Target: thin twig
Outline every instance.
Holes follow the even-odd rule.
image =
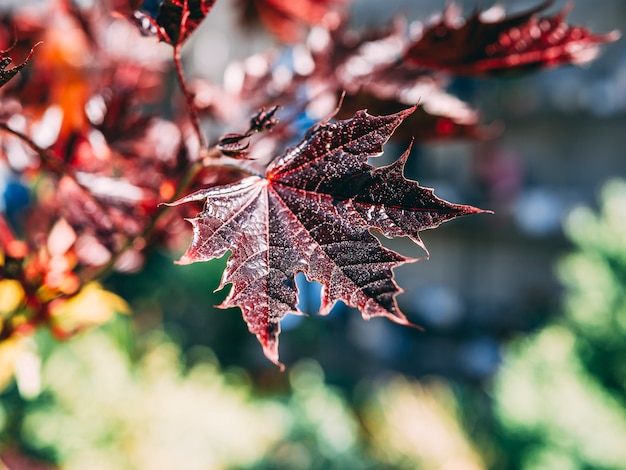
[[[176,74],[178,82],[187,104],[190,119],[195,132],[199,140],[200,148],[207,148],[208,145],[205,137],[201,129],[200,121],[194,101],[194,95],[189,89],[184,75],[181,57],[181,44],[177,44],[174,48],[174,52],[173,57]]]
[[[30,137],[23,133],[12,128],[3,122],[0,122],[0,130],[3,130],[8,133],[13,135],[21,140],[29,147],[38,154],[43,163],[55,173],[62,175],[69,175],[75,180],[74,172],[69,168],[60,160],[54,157],[48,150],[41,147],[34,142]]]

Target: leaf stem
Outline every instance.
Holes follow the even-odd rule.
[[[187,103],[188,110],[191,123],[198,138],[201,148],[207,148],[208,145],[205,137],[201,129],[200,121],[194,101],[194,95],[189,89],[184,75],[181,57],[181,44],[174,45],[173,59],[178,83]]]

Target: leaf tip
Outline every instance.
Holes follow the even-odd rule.
[[[409,158],[415,139],[416,138],[412,137],[408,147],[407,148],[398,159],[396,162],[391,165],[391,167],[396,166],[400,169],[402,175],[404,173],[404,169]]]
[[[174,261],[174,264],[179,265],[187,265],[191,264],[196,260],[194,260],[186,253],[178,260]]]
[[[397,324],[415,329],[423,332],[425,329],[421,326],[410,322],[404,314],[398,310],[398,311],[393,314],[386,315],[386,317],[392,321]]]
[[[457,204],[452,204],[453,209],[458,212],[457,216],[462,216],[476,214],[496,214],[493,210],[486,209],[482,209],[474,206],[469,205]]]
[[[272,342],[272,344],[262,344],[263,348],[264,355],[272,362],[279,367],[280,371],[283,372],[285,371],[285,365],[279,361],[278,347],[277,342]],[[261,341],[261,338],[258,339]]]
[[[402,120],[406,119],[406,118],[417,110],[419,106],[419,103],[417,103],[412,106],[403,110],[399,111],[397,114]]]
[[[492,215],[496,213],[492,210],[486,209],[481,209],[476,207],[470,206],[466,206],[470,208],[470,212],[469,210],[468,214],[479,214],[483,213],[484,214],[488,214]]]
[[[415,324],[407,321],[406,323],[402,323],[402,325],[410,328],[415,329],[421,332],[425,332],[426,331],[425,328],[420,325]]]
[[[616,29],[600,36],[601,40],[607,43],[614,42],[620,39],[622,35],[620,31]]]

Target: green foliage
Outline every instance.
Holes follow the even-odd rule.
[[[626,465],[626,370],[623,359],[626,355],[624,337],[626,323],[626,182],[612,180],[603,189],[599,213],[587,208],[577,208],[566,221],[566,233],[576,246],[576,251],[563,259],[558,266],[558,275],[567,288],[564,303],[564,315],[533,336],[520,341],[512,347],[496,382],[496,412],[510,440],[519,447],[520,459],[510,464],[525,469],[555,468],[564,469],[625,469]]]
[[[364,382],[359,388],[363,393],[358,407],[351,403],[346,394],[327,384],[320,366],[314,361],[302,361],[289,370],[288,389],[271,387],[261,395],[248,375],[240,370],[222,370],[210,349],[197,346],[184,355],[173,341],[157,329],[136,337],[126,316],[119,316],[105,327],[81,335],[66,343],[57,343],[47,333],[41,332],[30,346],[42,359],[41,364],[30,364],[30,378],[17,374],[19,387],[9,387],[0,398],[0,453],[15,448],[66,469],[227,469],[302,469],[441,468],[450,462],[463,462],[467,469],[478,470],[484,467],[459,425],[454,410],[454,397],[444,382],[421,386],[398,376],[374,383]]]
[[[56,348],[44,363],[42,371],[42,393],[27,405],[20,435],[28,445],[69,469],[175,468],[184,461],[187,468],[219,468],[250,464],[261,457],[268,447],[279,439],[288,423],[284,411],[270,402],[252,399],[250,388],[243,377],[236,376],[233,380],[218,371],[216,364],[209,357],[187,370],[181,366],[178,347],[153,333],[141,358],[134,365],[114,341],[99,330]]]

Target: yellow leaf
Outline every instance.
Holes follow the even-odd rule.
[[[21,285],[18,281],[9,279],[0,280],[0,315],[3,315],[11,313],[18,309],[23,302],[25,293]]]
[[[14,335],[0,343],[0,391],[5,389],[9,384],[14,375],[15,367],[15,363],[19,355],[26,349],[25,338],[18,335]]]
[[[98,282],[91,282],[83,287],[78,294],[68,299],[60,299],[53,302],[50,306],[51,319],[54,326],[64,332],[69,333],[105,323],[111,319],[116,312],[126,314],[130,314],[130,307],[122,298],[115,294],[102,288]]]

